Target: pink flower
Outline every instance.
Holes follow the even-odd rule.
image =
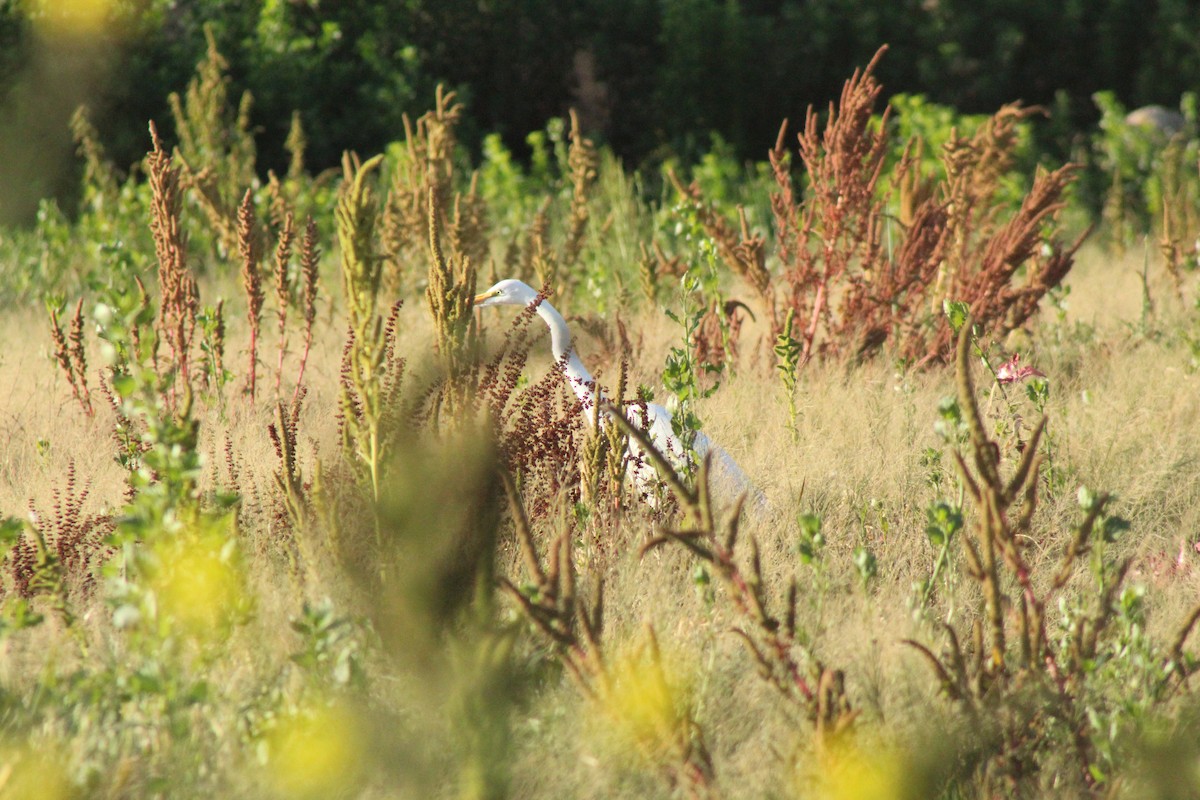
[[[996,371],[996,376],[999,383],[1004,384],[1018,382],[1033,376],[1045,377],[1044,373],[1031,366],[1023,366],[1019,364],[1020,357],[1018,353],[1014,353],[1009,361],[1002,364]]]

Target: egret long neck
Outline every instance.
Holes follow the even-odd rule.
[[[590,410],[595,402],[596,387],[593,377],[580,360],[574,348],[569,330],[564,319],[550,303],[543,301],[537,306],[537,313],[547,324],[551,333],[551,348],[557,363],[565,363],[565,371],[569,384],[587,412],[585,416],[590,422],[592,418]]]

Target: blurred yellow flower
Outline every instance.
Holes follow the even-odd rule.
[[[166,540],[156,548],[156,555],[162,565],[151,584],[157,599],[160,614],[198,637],[219,634],[231,622],[247,601],[242,574],[234,558],[234,551],[228,538],[215,531],[205,533],[183,532]]]
[[[292,716],[282,721],[269,737],[270,758],[267,769],[268,780],[278,794],[287,798],[324,798],[344,793],[355,785],[361,776],[366,745],[359,722],[347,708],[336,706],[322,706]]]
[[[655,646],[625,647],[610,663],[607,683],[598,698],[621,735],[630,740],[644,755],[653,757],[684,745],[693,736],[694,718],[694,683],[692,673],[681,660],[661,654]]]
[[[70,795],[70,786],[62,765],[64,761],[57,748],[42,745],[36,749],[26,744],[15,747],[0,747],[0,798],[7,800],[62,800]]]
[[[853,742],[831,747],[824,760],[824,791],[821,796],[826,800],[904,800],[908,795],[904,766],[897,754],[885,747],[878,747],[866,752]]]

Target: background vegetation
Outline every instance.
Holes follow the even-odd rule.
[[[205,30],[206,5],[30,4],[7,18],[22,56],[6,122],[4,192],[36,209],[31,224],[0,227],[0,387],[0,795],[46,797],[1190,797],[1200,789],[1195,627],[1200,573],[1198,154],[1195,102],[1183,96],[1181,129],[1170,134],[1129,121],[1115,94],[1097,94],[1100,126],[1077,144],[1085,170],[1039,147],[1036,109],[998,103],[975,114],[884,86],[897,50],[863,53],[815,113],[778,108],[756,162],[725,140],[681,139],[635,170],[577,95],[579,110],[504,129],[479,87],[437,85],[421,48],[398,60],[382,12],[412,13],[412,29],[466,36],[484,19],[546,8],[487,4],[448,22],[454,4],[232,4]],[[117,31],[137,54],[136,30],[153,42],[177,33],[187,76],[165,83],[136,130],[95,109],[70,113],[65,150],[79,177],[70,206],[44,194],[56,144],[37,133],[103,84],[82,80]],[[504,276],[526,280],[563,314],[612,406],[588,407],[564,384],[533,309],[473,310],[471,297]],[[638,482],[656,453],[624,419],[653,397],[671,408],[673,435],[686,445],[701,431],[735,456],[755,485],[731,492],[694,453]],[[819,6],[630,4],[615,30],[646,12],[655,38],[719,14],[702,32],[769,30],[772,14],[815,14]],[[343,151],[375,118],[310,114],[282,88],[333,81],[319,101],[410,99],[374,147]],[[278,107],[246,99],[247,40],[276,47]],[[638,94],[652,110],[700,97],[653,86]],[[507,42],[549,57],[540,28],[529,23]],[[334,59],[353,20],[360,60]],[[563,11],[537,24],[584,25]],[[306,23],[307,39],[272,34]],[[110,14],[145,27],[109,28]]]
[[[893,49],[879,73],[889,93],[917,94],[965,113],[988,113],[1013,100],[1047,107],[1053,116],[1035,126],[1036,153],[1059,161],[1087,156],[1078,144],[1100,118],[1092,94],[1106,90],[1129,109],[1152,103],[1178,108],[1182,94],[1200,83],[1200,10],[1184,0],[1044,4],[1031,0],[990,0],[986,3],[848,0],[741,2],[721,0],[599,0],[595,2],[362,0],[242,3],[223,0],[123,0],[101,3],[111,20],[87,70],[86,97],[113,161],[124,168],[141,157],[145,119],[165,119],[169,93],[182,91],[205,47],[203,28],[209,24],[230,67],[233,94],[249,91],[255,97],[252,128],[265,168],[283,170],[287,157],[282,147],[293,110],[299,112],[308,135],[310,164],[317,170],[337,166],[343,148],[378,153],[403,130],[402,114],[419,115],[438,82],[454,88],[473,110],[459,137],[477,155],[484,135],[495,132],[522,160],[529,155],[524,137],[574,106],[586,130],[632,166],[678,154],[689,161],[710,150],[715,134],[738,160],[762,158],[782,118],[800,119],[809,103],[822,107],[836,96],[843,79],[884,41]],[[44,0],[7,0],[0,10],[0,98],[36,76],[41,40],[25,13],[54,13]],[[57,135],[74,105],[56,112]]]

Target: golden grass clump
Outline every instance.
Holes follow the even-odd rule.
[[[568,228],[562,251],[561,266],[566,269],[573,267],[578,260],[582,251],[590,217],[589,204],[589,194],[596,181],[598,173],[598,156],[593,142],[582,134],[577,113],[572,109],[570,113],[568,164],[570,170],[572,190]],[[554,283],[545,278],[542,283]]]
[[[592,417],[590,426],[585,429],[580,450],[580,499],[588,508],[602,508],[606,500],[614,511],[620,508],[623,498],[624,484],[629,465],[627,450],[628,437],[620,426],[608,424],[601,414],[600,404],[594,404],[590,412]],[[628,389],[628,362],[622,359],[613,397],[617,398],[617,405],[621,405]]]
[[[472,175],[465,193],[455,189],[456,170],[455,166],[456,128],[462,117],[462,105],[456,101],[456,94],[438,85],[434,108],[419,118],[414,128],[405,117],[405,145],[399,162],[393,166],[392,179],[384,209],[381,226],[387,269],[384,280],[388,292],[399,293],[409,260],[428,245],[430,225],[438,224],[445,244],[453,260],[469,260],[477,266],[484,264],[489,253],[487,207],[479,191],[478,174]]]
[[[375,307],[380,285],[382,259],[376,251],[374,241],[379,212],[369,180],[369,175],[381,165],[383,157],[378,155],[362,163],[354,153],[344,153],[342,162],[343,182],[336,209],[337,234],[341,252],[341,275],[350,326],[356,335],[365,340],[376,311]]]
[[[354,467],[368,475],[372,502],[378,503],[388,447],[394,431],[391,424],[400,412],[397,401],[404,370],[404,360],[396,355],[395,341],[400,300],[394,302],[386,326],[377,309],[382,261],[374,246],[379,209],[368,177],[383,162],[380,154],[362,163],[354,154],[346,153],[343,158],[344,181],[336,210],[344,294],[346,300],[349,329],[342,359],[338,411],[343,453],[351,458]]]
[[[550,222],[549,211],[551,199],[547,198],[539,207],[529,225],[524,247],[521,251],[521,258],[518,276],[537,281],[538,285],[553,286],[558,278],[558,265],[556,256],[551,247],[549,237]]]
[[[467,397],[473,391],[469,369],[475,359],[475,328],[472,310],[476,287],[476,271],[468,256],[452,257],[448,258],[442,247],[441,226],[436,192],[431,187],[428,197],[428,235],[430,258],[426,299],[434,319],[437,350],[447,383],[447,391],[443,398],[448,414],[454,415],[466,407]]]

